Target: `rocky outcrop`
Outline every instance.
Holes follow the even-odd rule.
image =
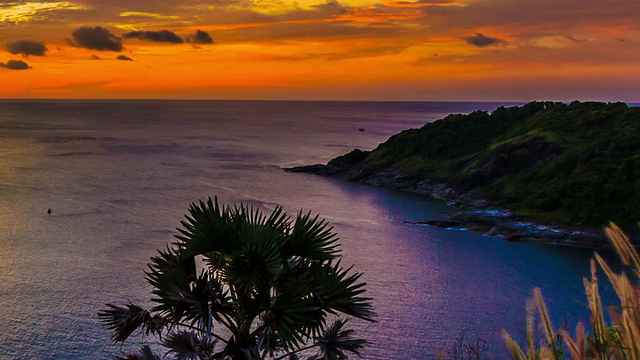
[[[450,230],[460,230],[481,231],[491,236],[498,236],[506,241],[521,242],[532,242],[543,244],[559,245],[595,249],[609,248],[609,242],[599,229],[586,229],[564,226],[562,224],[542,225],[532,218],[519,216],[508,211],[484,209],[486,210],[473,210],[448,214],[446,219],[433,220],[414,222],[404,222],[409,224],[433,226]]]
[[[347,179],[351,181],[357,181],[370,175],[375,173],[375,169],[370,166],[365,165],[364,160],[366,159],[370,152],[354,149],[354,150],[344,155],[334,158],[325,165],[321,164],[302,166],[285,169],[286,171],[293,172],[311,173],[319,175],[338,177]]]
[[[345,155],[335,158],[325,165],[320,164],[284,169],[290,172],[300,172],[341,178],[374,186],[409,191],[443,201],[463,211],[447,214],[445,219],[433,219],[416,222],[404,222],[408,224],[432,226],[452,230],[461,230],[480,231],[492,236],[497,236],[506,241],[525,242],[533,242],[543,244],[560,245],[594,249],[606,248],[610,245],[601,230],[572,227],[564,224],[518,215],[506,209],[499,209],[479,193],[461,191],[460,188],[396,170],[379,168],[363,163],[368,153],[357,149]]]
[[[332,160],[326,165],[317,165],[288,169],[294,172],[306,172],[337,177],[381,187],[405,190],[443,200],[460,209],[462,213],[446,220],[460,222],[460,227],[473,228],[501,236],[506,240],[547,242],[589,247],[600,247],[601,227],[612,221],[629,230],[638,232],[636,224],[640,217],[640,191],[640,126],[640,107],[631,107],[623,103],[573,102],[569,104],[549,102],[532,102],[520,107],[500,107],[491,113],[476,111],[469,114],[453,114],[415,129],[408,129],[393,136],[370,152],[356,150]],[[520,215],[488,216],[473,211],[493,211],[507,208]],[[451,223],[440,223],[441,227],[454,228]],[[526,219],[521,214],[537,214]]]

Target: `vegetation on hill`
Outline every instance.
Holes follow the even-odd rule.
[[[455,114],[415,129],[406,130],[392,137],[362,158],[359,166],[377,171],[398,170],[421,180],[444,183],[459,191],[473,193],[523,214],[562,220],[572,224],[584,226],[602,226],[611,220],[626,226],[640,219],[640,119],[640,108],[621,103],[575,102],[568,104],[556,102],[532,102],[520,107],[501,107],[490,113],[479,111],[466,115]]]
[[[358,354],[365,344],[365,340],[355,338],[353,331],[345,327],[348,317],[372,321],[374,315],[370,298],[364,297],[365,283],[360,281],[361,274],[341,267],[338,239],[324,219],[301,213],[293,220],[278,206],[268,217],[258,210],[243,206],[221,206],[210,199],[207,203],[192,204],[177,237],[178,241],[152,258],[145,276],[152,289],[154,306],[148,309],[129,303],[123,306],[109,304],[99,314],[100,319],[113,333],[112,341],[122,343],[135,333],[156,336],[160,344],[168,350],[168,355],[178,359],[297,359],[301,352],[314,349],[318,352],[307,359],[345,359],[348,352]],[[118,359],[157,359],[166,358],[153,353],[146,345],[139,353]]]

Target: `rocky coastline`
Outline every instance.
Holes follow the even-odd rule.
[[[492,203],[482,197],[482,194],[475,192],[462,192],[445,183],[437,182],[397,170],[378,167],[364,162],[370,152],[356,149],[349,153],[333,159],[325,165],[319,164],[289,168],[284,170],[295,173],[307,173],[338,178],[379,187],[403,190],[427,196],[445,202],[460,210],[449,214],[443,219],[428,219],[418,222],[406,222],[411,224],[431,226],[453,230],[461,230],[480,231],[492,236],[497,236],[506,241],[524,242],[595,249],[609,249],[609,242],[604,235],[602,229],[571,226],[558,221],[521,215]]]

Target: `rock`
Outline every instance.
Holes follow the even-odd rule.
[[[364,164],[360,164],[367,156],[369,152],[363,151],[355,148],[354,150],[344,155],[335,158],[331,160],[325,165],[319,164],[289,168],[283,169],[286,171],[298,173],[310,173],[320,175],[329,176],[344,177],[353,181],[357,181],[374,173],[379,169]]]
[[[507,229],[500,224],[494,226],[488,231],[488,235],[493,236],[504,234],[508,233]]]
[[[516,233],[512,233],[510,234],[504,235],[502,239],[506,241],[513,242],[520,242],[522,239],[523,238]]]
[[[417,177],[409,175],[399,171],[388,171],[378,172],[372,176],[368,175],[368,177],[362,181],[363,183],[379,187],[406,190],[415,188],[416,184],[417,184],[419,179]]]
[[[290,168],[285,171],[311,173],[320,175],[344,178],[350,181],[359,181],[373,186],[405,190],[414,192],[447,202],[449,205],[465,210],[447,215],[449,219],[438,219],[411,223],[431,226],[448,229],[464,229],[487,232],[490,236],[500,236],[507,241],[562,245],[597,249],[608,247],[609,243],[599,229],[568,228],[561,225],[541,225],[536,218],[520,216],[507,210],[490,208],[490,202],[482,198],[482,194],[471,192],[460,192],[451,186],[392,169],[385,169],[364,162],[369,153],[356,149],[349,153],[333,159],[326,165],[319,164]],[[560,149],[543,148],[551,153]],[[512,166],[519,166],[516,161]]]
[[[559,230],[553,229],[546,229],[548,230],[543,230],[540,232],[538,237],[541,238],[553,240],[558,240],[565,239],[569,236],[568,235],[567,233]]]
[[[312,165],[300,166],[285,169],[285,171],[296,173],[308,173],[317,174],[321,175],[324,174],[325,168],[326,166],[322,164],[316,164]]]
[[[499,223],[498,217],[492,215],[488,213],[478,212],[459,212],[449,215],[452,219],[460,222],[484,226],[488,230]]]
[[[332,167],[332,166],[336,167],[353,166],[361,162],[366,159],[370,152],[368,151],[363,151],[359,149],[355,149],[350,152],[344,155],[335,158],[329,161],[327,165],[328,167]]]
[[[431,221],[427,221],[422,223],[424,224],[441,228],[455,228],[462,227],[461,223],[457,221],[447,220],[433,220]]]

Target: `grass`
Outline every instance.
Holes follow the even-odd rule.
[[[638,283],[640,276],[640,256],[624,233],[615,224],[610,224],[606,233],[624,264],[631,269],[628,273],[616,274],[600,255],[596,254],[590,265],[592,278],[583,278],[590,314],[590,334],[583,323],[579,323],[573,336],[565,329],[554,330],[540,288],[533,289],[533,298],[527,304],[527,337],[524,349],[503,329],[503,336],[512,358],[518,360],[558,360],[563,359],[586,360],[603,360],[607,359],[626,360],[640,360],[640,287]],[[598,266],[602,270],[615,290],[620,302],[619,306],[609,309],[609,322],[605,317],[605,309],[599,296],[597,270]],[[537,347],[534,340],[536,311],[539,315],[539,322],[545,336]]]

